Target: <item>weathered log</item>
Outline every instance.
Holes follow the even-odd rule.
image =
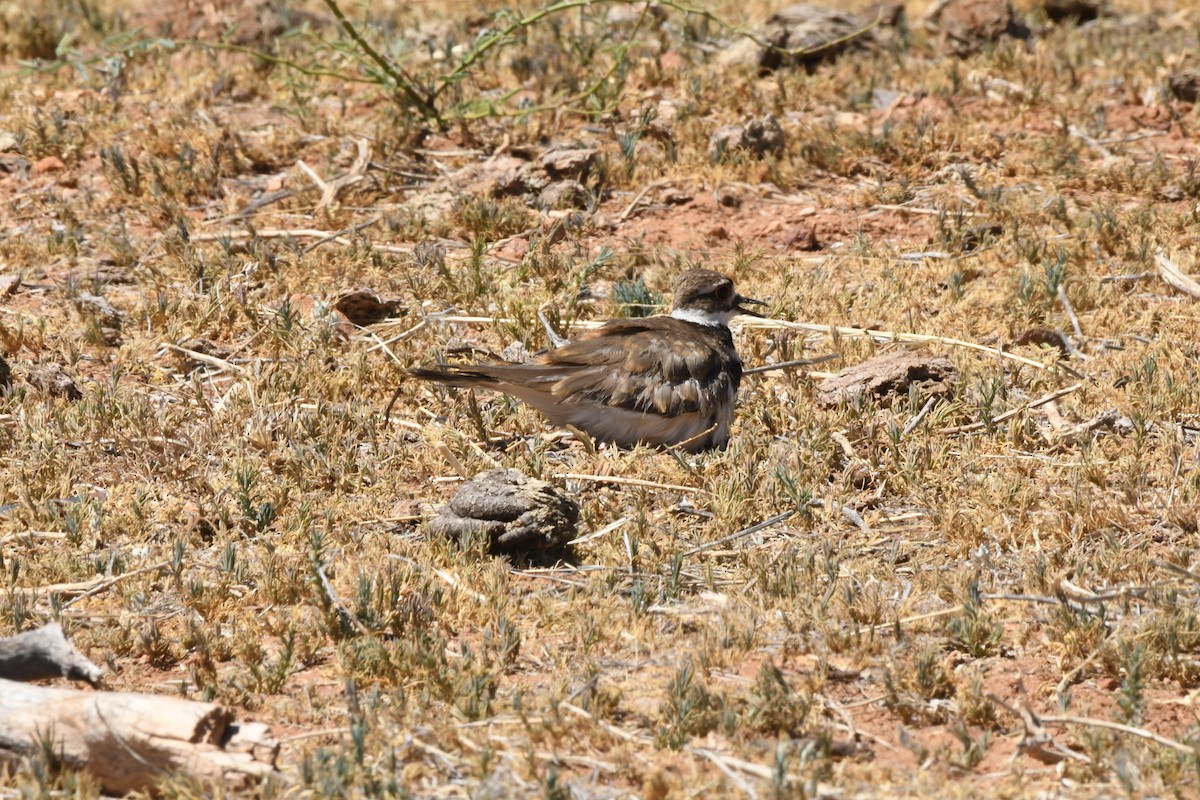
[[[270,738],[268,727],[262,723],[235,724],[231,711],[218,705],[162,696],[115,692],[92,692],[27,685],[0,678],[0,760],[11,761],[37,752],[47,738],[66,765],[91,773],[107,793],[149,791],[166,775],[181,771],[205,782],[220,783],[228,787],[241,787],[273,771],[279,744]]]
[[[93,686],[98,684],[102,669],[84,656],[65,636],[59,623],[51,623],[41,628],[11,637],[0,639],[0,678],[18,681],[30,681],[61,677],[73,680],[83,680]]]

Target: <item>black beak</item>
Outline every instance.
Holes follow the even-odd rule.
[[[734,309],[741,314],[756,317],[763,317],[766,316],[746,308],[745,304],[764,306],[768,305],[767,303],[737,294],[734,299]]]

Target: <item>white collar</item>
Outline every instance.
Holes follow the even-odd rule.
[[[725,312],[709,312],[690,309],[675,309],[669,314],[672,318],[700,325],[714,327],[727,327],[730,319],[736,312],[731,311]]]

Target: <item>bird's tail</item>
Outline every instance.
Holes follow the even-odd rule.
[[[448,365],[440,368],[414,368],[407,371],[408,376],[416,379],[440,383],[445,385],[469,388],[495,388],[500,381],[495,377],[486,374],[470,366]]]

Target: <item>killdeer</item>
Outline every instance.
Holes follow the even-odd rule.
[[[447,385],[501,391],[518,398],[542,412],[554,425],[577,427],[599,441],[630,448],[638,444],[676,446],[693,453],[727,446],[742,369],[727,323],[736,314],[760,315],[746,308],[747,304],[766,305],[736,293],[732,279],[711,270],[695,269],[681,274],[675,283],[673,308],[669,315],[612,320],[572,342],[541,355],[531,364],[500,362],[410,370],[410,376]]]

